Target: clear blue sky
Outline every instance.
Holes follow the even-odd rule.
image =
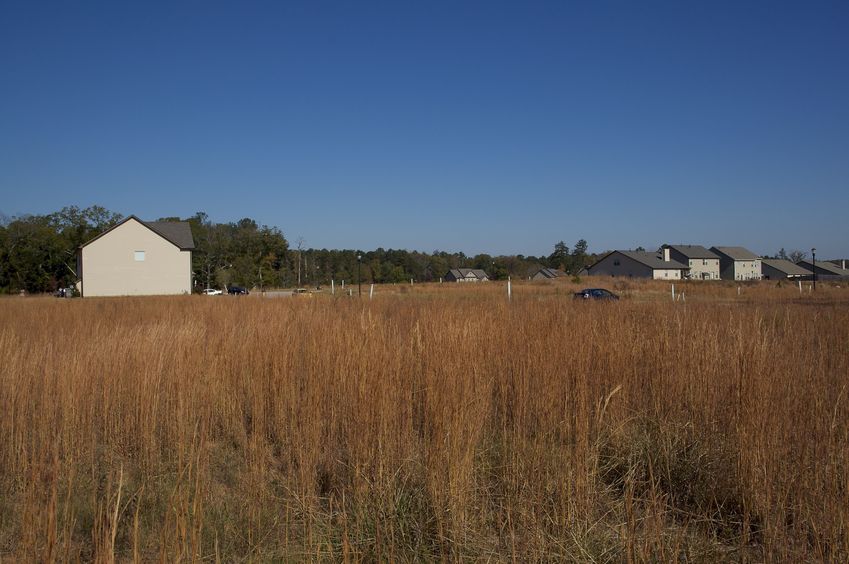
[[[821,257],[849,257],[849,2],[360,2],[6,2],[0,8],[0,212],[10,215],[51,212],[67,205],[98,205],[148,219],[205,211],[217,222],[249,217],[281,228],[291,242],[301,235],[307,246],[335,248],[396,248],[547,255],[558,240],[588,239],[591,251],[675,243],[746,246],[760,254],[816,246]]]

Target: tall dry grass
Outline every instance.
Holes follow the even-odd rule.
[[[667,284],[636,284],[619,290],[630,297],[615,304],[572,302],[569,285],[520,284],[507,304],[502,285],[471,288],[427,286],[382,289],[374,301],[341,298],[277,299],[210,297],[81,300],[5,299],[0,306],[0,559],[19,561],[457,560],[461,559],[611,561],[704,560],[849,560],[849,301],[845,289],[827,287],[812,297],[769,286],[695,286],[687,303],[666,301]]]

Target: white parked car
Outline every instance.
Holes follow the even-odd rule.
[[[220,290],[211,288],[207,288],[201,292],[205,295],[210,295],[214,296],[215,295],[221,295],[224,293]]]

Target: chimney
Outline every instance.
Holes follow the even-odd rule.
[[[662,249],[663,253],[663,261],[668,263],[671,259],[670,258],[670,250],[667,246]]]

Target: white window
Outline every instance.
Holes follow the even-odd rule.
[[[145,251],[135,251],[134,253],[134,257],[135,261],[140,262],[141,262],[145,261]]]

